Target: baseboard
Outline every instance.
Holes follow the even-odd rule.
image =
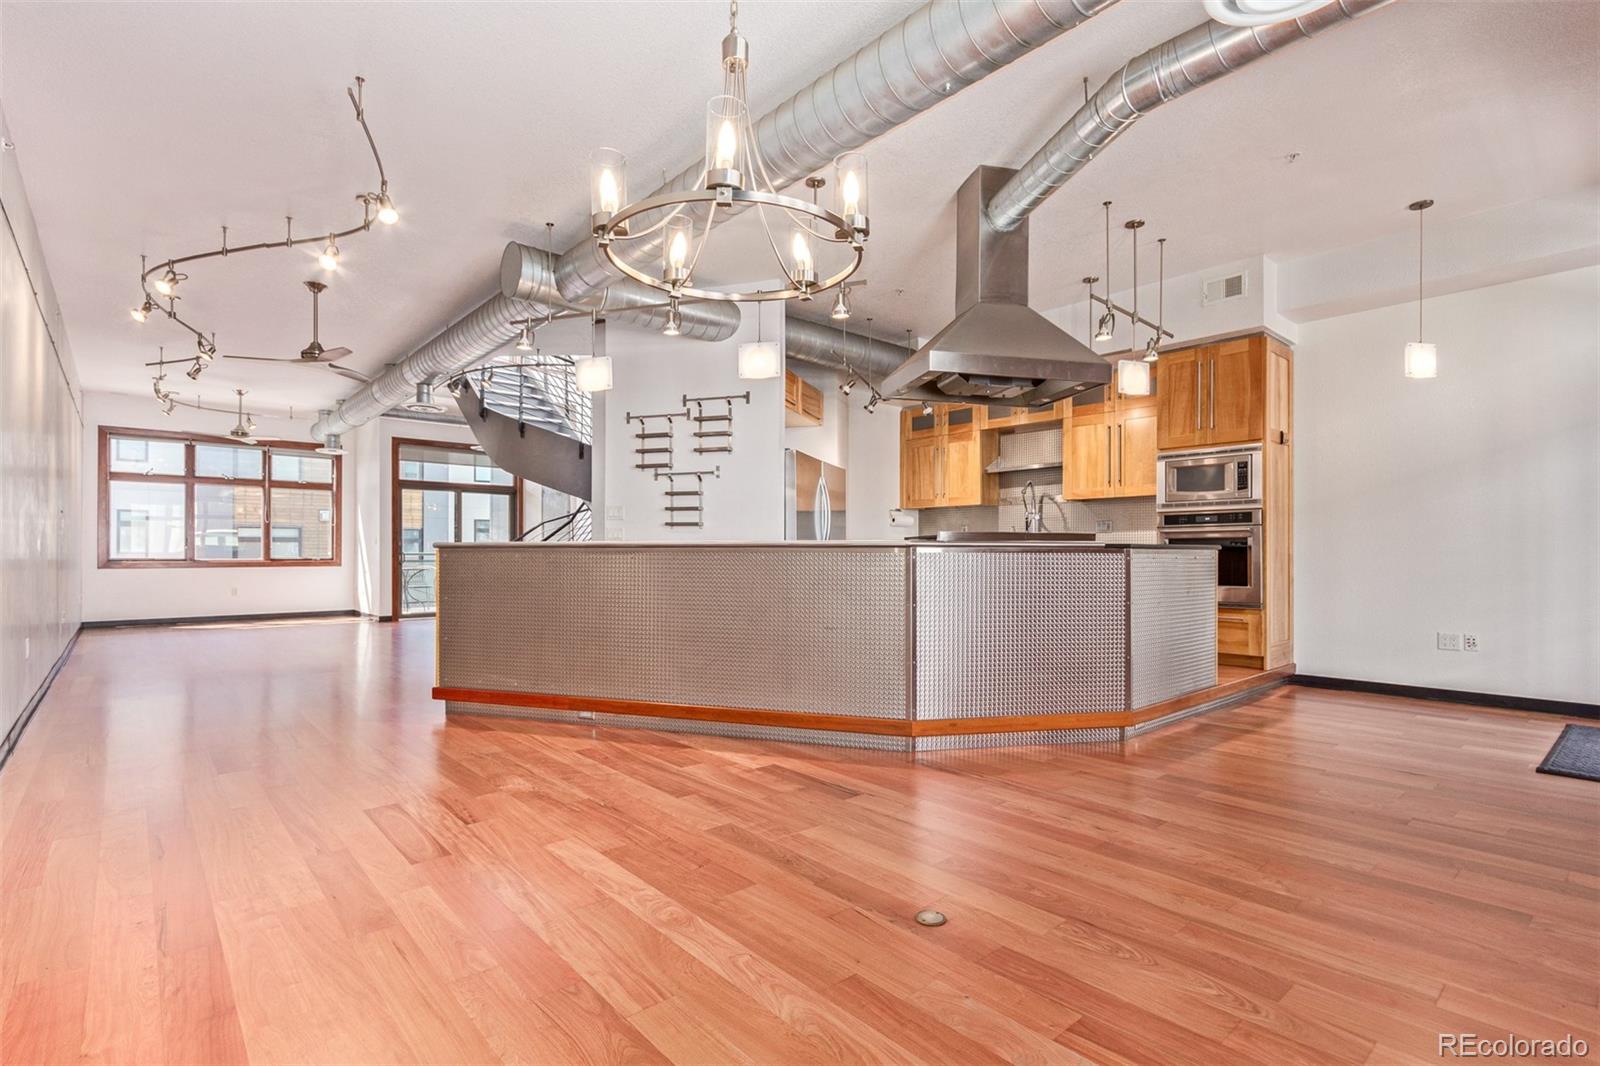
[[[376,620],[379,616],[368,615],[353,609],[342,610],[312,611],[227,615],[84,621],[81,626],[87,629],[120,628],[154,626],[172,626],[227,623],[240,623],[340,617],[365,618]]]
[[[1600,719],[1600,704],[1476,692],[1303,674],[1296,674],[1289,680],[1294,684],[1317,688],[1360,692],[1528,711],[1591,719]]]
[[[4,768],[28,724],[73,650],[81,631],[81,625],[72,635],[42,682],[0,744],[0,771]]]

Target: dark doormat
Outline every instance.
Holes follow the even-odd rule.
[[[1564,729],[1542,762],[1537,768],[1538,772],[1584,779],[1594,781],[1600,781],[1600,728],[1568,724]]]

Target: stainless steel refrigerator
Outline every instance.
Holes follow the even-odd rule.
[[[785,540],[845,540],[846,470],[792,449],[785,449],[785,487],[786,491]]]

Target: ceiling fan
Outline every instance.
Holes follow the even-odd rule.
[[[319,340],[319,296],[328,287],[324,282],[309,280],[303,283],[312,294],[313,308],[313,339],[296,357],[287,358],[224,354],[223,358],[274,363],[309,365],[324,365],[334,372],[363,382],[370,381],[368,377],[353,370],[336,365],[337,361],[351,354],[352,350],[346,347],[323,348]]]

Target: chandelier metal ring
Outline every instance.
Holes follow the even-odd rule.
[[[597,243],[609,262],[625,275],[678,299],[744,302],[807,298],[842,284],[860,268],[865,250],[843,217],[808,200],[760,190],[725,188],[667,192],[626,205],[597,228]],[[748,206],[779,208],[792,214],[798,212],[825,225],[834,235],[808,228],[815,237],[829,243],[847,245],[854,254],[842,270],[802,289],[792,283],[781,289],[730,292],[666,282],[661,277],[638,269],[617,252],[616,243],[654,234],[661,227],[651,226],[637,234],[628,234],[627,221],[651,212],[690,207],[702,203],[710,204],[713,212],[719,207]]]

